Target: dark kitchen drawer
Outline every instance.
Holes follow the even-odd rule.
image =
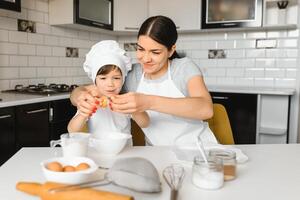
[[[48,101],[43,103],[30,104],[16,107],[16,140],[17,148],[26,147],[32,147],[49,146],[49,138],[50,140],[49,131],[49,106]]]
[[[5,108],[0,108],[0,128],[1,126],[0,135],[0,166],[16,152],[15,147],[15,114],[14,107],[9,107]]]
[[[50,132],[50,139],[52,140],[56,140],[60,138],[60,135],[67,132],[67,127],[68,123],[70,120],[75,114],[77,110],[71,103],[69,99],[64,99],[62,100],[58,100],[50,102],[50,120],[49,124]]]
[[[58,100],[50,102],[50,121],[55,123],[56,122],[65,121],[69,121],[75,114],[77,109],[71,103],[69,99],[65,99],[61,100]]]
[[[230,122],[233,133],[234,139],[236,144],[256,144],[256,126],[257,104],[257,94],[249,94],[227,93],[223,93],[213,92],[211,94],[213,103],[219,103],[223,105],[226,109]]]

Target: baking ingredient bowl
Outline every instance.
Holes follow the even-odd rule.
[[[124,133],[120,132],[109,132],[111,133],[107,134],[101,138],[90,137],[90,146],[91,146],[96,149],[99,154],[103,156],[109,156],[116,155],[122,151],[126,145],[129,138],[130,139],[132,138],[131,134]]]
[[[89,158],[85,157],[55,157],[57,158],[52,158],[41,162],[41,165],[43,173],[47,181],[49,181],[68,184],[76,184],[88,181],[91,178],[98,168],[98,167],[94,161]],[[67,169],[74,167],[76,171],[60,171],[63,170],[58,168],[57,166],[57,162],[59,166],[59,164]],[[85,164],[82,166],[89,166],[84,169],[79,169],[82,164]],[[49,169],[49,166],[51,166],[51,169]],[[53,170],[58,170],[56,171]]]

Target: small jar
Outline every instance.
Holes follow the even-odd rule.
[[[222,149],[211,149],[209,152],[209,156],[212,157],[216,157],[222,159],[223,163],[224,175],[224,180],[227,181],[232,180],[236,178],[236,165],[237,167],[236,160],[236,154],[234,151]]]
[[[208,157],[208,162],[205,162],[202,157],[198,156],[197,155],[194,159],[193,167],[192,172],[192,181],[194,185],[200,188],[207,189],[217,189],[222,187],[224,182],[223,166],[222,161],[221,159],[214,157]]]

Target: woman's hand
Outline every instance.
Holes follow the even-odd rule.
[[[123,113],[130,114],[128,113],[142,112],[146,110],[150,109],[151,105],[151,101],[149,99],[150,96],[144,94],[138,93],[130,92],[125,94],[113,96],[111,98],[110,106],[113,111]]]

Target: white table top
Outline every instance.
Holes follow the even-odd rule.
[[[299,190],[300,182],[300,144],[285,144],[281,145],[237,145],[249,158],[247,163],[238,165],[237,178],[229,182],[225,182],[224,186],[218,190],[206,190],[195,187],[191,182],[191,166],[184,164],[187,173],[183,182],[183,186],[179,192],[179,200],[209,199],[210,200],[242,200],[265,199],[280,200],[284,199],[293,200],[298,200],[300,196]],[[40,166],[41,161],[52,157],[52,153],[49,148],[23,148],[4,164],[0,168],[0,193],[1,199],[10,200],[22,199],[23,200],[33,200],[38,198],[20,192],[15,189],[15,184],[19,181],[45,182]],[[134,147],[124,151],[117,157],[123,157],[138,156],[148,158],[156,167],[161,175],[162,169],[171,163],[178,162],[172,151],[166,147]],[[106,186],[100,188],[123,193],[133,195],[136,200],[165,200],[169,199],[169,188],[161,176],[162,187],[162,192],[158,194],[146,194],[133,192],[113,185]],[[100,160],[96,158],[94,154],[90,152],[90,156],[94,158],[98,164],[101,164]]]

